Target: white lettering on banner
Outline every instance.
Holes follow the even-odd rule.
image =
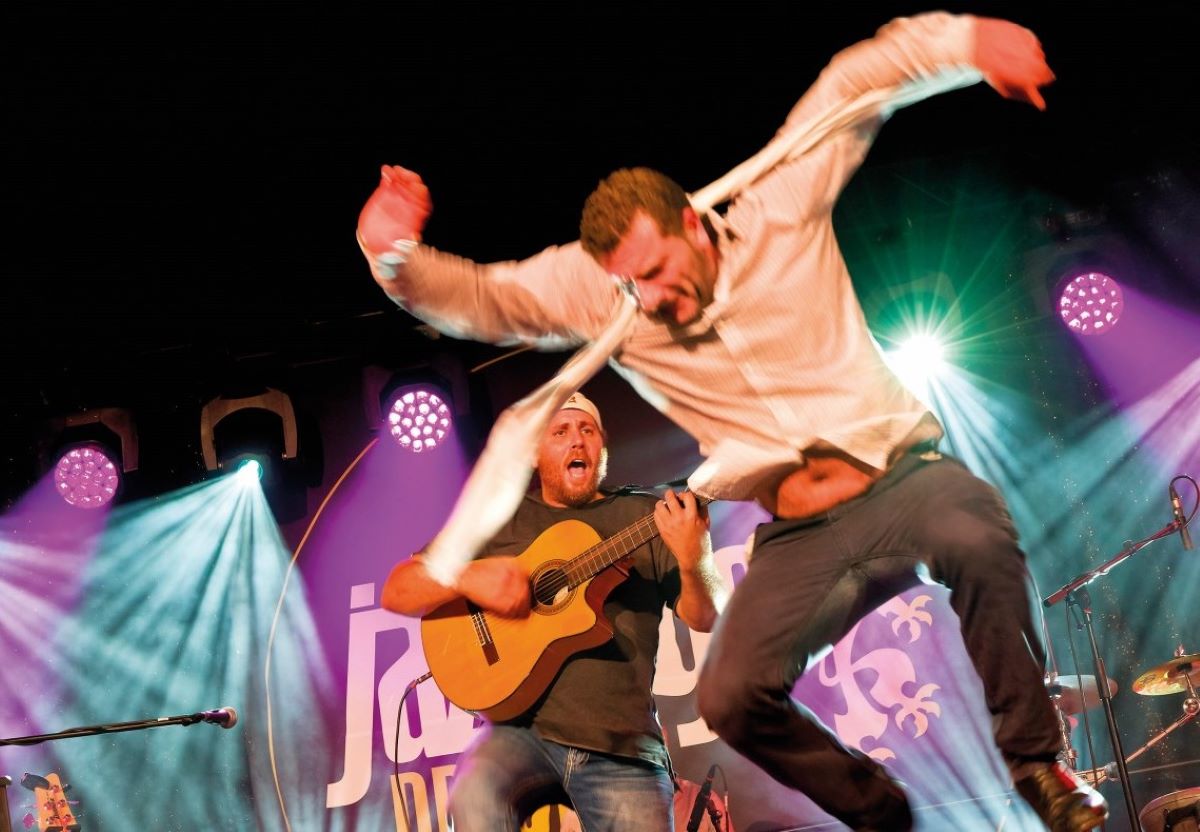
[[[436,826],[430,827],[428,791],[422,777],[414,771],[400,774],[399,785],[394,775],[389,778],[396,832],[416,832],[421,829],[430,832],[435,828],[439,832],[449,832],[452,828],[448,812],[448,785],[457,767],[453,764],[431,768],[432,788],[436,813]]]
[[[448,804],[449,780],[454,775],[456,768],[454,764],[434,767],[431,772],[435,805],[437,810],[438,825],[439,831],[451,829],[448,817]]]
[[[691,644],[691,666],[685,668],[683,654],[677,636],[673,615],[667,612],[660,625],[660,638],[653,692],[660,696],[688,696],[694,694],[699,673],[711,639],[711,634],[695,632],[689,629],[682,629]],[[678,725],[679,746],[686,747],[703,744],[716,739],[716,735],[710,730],[700,717],[692,722]],[[734,564],[744,565],[744,547],[740,545],[722,547],[714,553],[717,568],[729,586],[733,586]]]
[[[411,649],[385,672],[379,683],[380,720],[383,730],[388,758],[400,764],[411,762],[423,751],[429,758],[461,753],[466,749],[480,728],[476,728],[473,716],[450,703],[431,679],[417,686],[416,696],[419,732],[414,736],[409,730],[410,723],[405,712],[400,710],[400,700],[411,681],[424,674],[427,668],[419,636],[419,622],[413,620],[410,635],[415,650]],[[399,743],[395,742],[398,718],[401,726]],[[403,706],[407,711],[414,699],[411,694]]]
[[[366,794],[371,780],[376,648],[376,634],[395,629],[408,628],[410,637],[409,655],[413,653],[412,620],[381,609],[373,609],[349,614],[347,665],[345,743],[343,774],[340,780],[327,786],[326,807],[331,808],[355,804]],[[351,606],[357,606],[366,593],[364,587],[370,586],[371,604],[374,598],[374,584],[356,586],[351,589]]]
[[[432,832],[429,814],[428,796],[424,779],[419,773],[407,772],[395,777],[389,777],[395,815],[396,829],[414,832]],[[402,799],[401,793],[407,791],[412,799]],[[415,830],[409,824],[415,819]]]
[[[834,728],[838,737],[848,745],[863,751],[862,743],[868,738],[879,741],[887,730],[891,709],[897,708],[893,718],[897,728],[903,731],[906,720],[912,719],[915,739],[927,731],[929,716],[941,716],[941,706],[929,697],[941,687],[935,684],[924,684],[910,697],[903,693],[904,685],[916,684],[917,674],[910,656],[901,649],[881,648],[869,652],[855,661],[851,659],[861,622],[856,624],[819,664],[819,678],[822,685],[840,688],[846,706],[846,712],[834,715]],[[898,617],[892,629],[898,633],[898,623],[908,623],[910,644],[921,636],[920,623],[932,625],[933,617],[922,609],[932,598],[922,595],[907,604],[902,597],[893,598],[875,611],[877,615]],[[895,759],[895,751],[878,743],[867,755],[877,760]],[[875,682],[864,692],[855,675],[864,668],[875,671]]]
[[[374,736],[374,710],[377,702],[386,757],[401,766],[424,756],[431,758],[461,754],[485,727],[477,724],[474,716],[449,703],[431,680],[422,684],[401,704],[408,685],[428,670],[421,645],[419,619],[398,615],[379,608],[359,609],[375,603],[375,584],[352,586],[348,633],[344,758],[342,779],[327,785],[326,808],[349,806],[365,798],[371,784]],[[654,694],[665,696],[692,696],[711,635],[684,630],[690,639],[691,655],[685,666],[684,652],[676,637],[673,615],[667,613],[661,625]],[[383,673],[376,688],[377,634],[403,628],[408,638],[408,646]],[[734,571],[744,569],[744,547],[737,545],[722,548],[714,554],[718,568],[732,587]],[[677,727],[680,744],[685,747],[707,743],[716,738],[700,719]],[[453,772],[453,766],[435,766],[432,789],[440,823],[446,815],[447,780]],[[404,773],[402,782],[410,784],[415,800],[428,804],[427,784],[419,772]],[[415,734],[411,729],[407,711],[415,700],[418,718]]]
[[[418,704],[419,730],[415,736],[407,728],[407,715],[398,708],[407,686],[427,670],[421,645],[419,620],[376,608],[349,614],[349,644],[347,665],[345,758],[342,779],[327,786],[326,808],[335,808],[359,802],[367,794],[372,776],[372,755],[375,702],[379,703],[384,748],[388,758],[401,764],[413,761],[423,752],[429,757],[459,754],[468,746],[477,731],[473,716],[450,704],[432,682],[418,686],[415,696]],[[380,632],[404,629],[408,637],[408,648],[381,676],[377,692],[374,684],[377,656],[376,637]],[[351,588],[352,606],[364,597],[374,604],[374,584],[365,584]],[[397,719],[403,719],[399,746],[395,743]]]

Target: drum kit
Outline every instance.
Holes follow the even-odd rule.
[[[1187,654],[1181,645],[1171,659],[1148,669],[1137,677],[1131,685],[1133,691],[1141,695],[1156,696],[1187,693],[1182,706],[1183,714],[1176,722],[1159,732],[1140,748],[1125,758],[1126,764],[1136,759],[1178,728],[1196,718],[1200,711],[1200,653]],[[1137,815],[1143,832],[1191,832],[1200,828],[1200,786],[1169,793],[1149,802]],[[1068,736],[1067,717],[1080,714],[1101,704],[1102,696],[1095,675],[1049,675],[1046,681],[1046,690],[1056,705],[1064,731],[1065,762],[1073,767],[1075,752],[1071,749]],[[1100,768],[1075,772],[1093,786],[1117,776],[1116,764]],[[1117,693],[1117,683],[1110,678],[1107,682],[1109,698]]]

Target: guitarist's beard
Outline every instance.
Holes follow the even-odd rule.
[[[580,507],[596,499],[600,485],[606,477],[608,457],[607,448],[602,448],[597,463],[590,471],[591,476],[580,482],[575,482],[567,478],[562,467],[554,466],[547,466],[547,470],[538,470],[543,496],[549,502],[558,503],[570,507]]]

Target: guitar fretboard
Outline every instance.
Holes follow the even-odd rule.
[[[568,562],[564,569],[569,581],[569,586],[573,589],[636,549],[659,535],[659,530],[654,519],[654,515],[650,514],[576,556]],[[710,502],[707,498],[697,497],[698,504],[702,506]]]

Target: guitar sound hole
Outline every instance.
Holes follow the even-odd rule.
[[[570,583],[567,574],[561,569],[551,568],[536,576],[533,587],[533,595],[537,605],[553,607],[565,602],[570,597],[571,591]]]

